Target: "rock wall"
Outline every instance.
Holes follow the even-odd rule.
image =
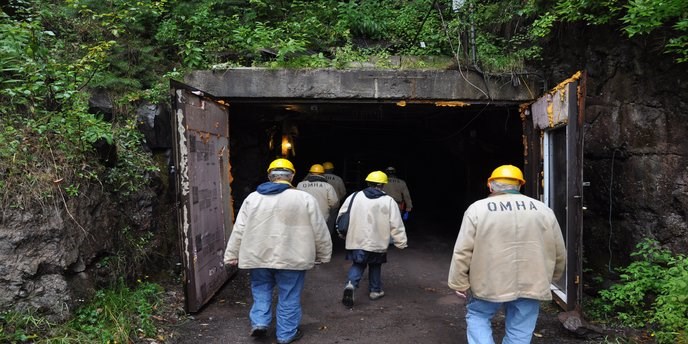
[[[0,309],[37,312],[57,321],[65,320],[76,307],[91,297],[95,289],[124,276],[124,272],[134,272],[141,267],[131,266],[132,271],[127,271],[117,256],[127,251],[128,239],[151,230],[152,212],[158,196],[150,190],[144,190],[127,200],[117,203],[116,198],[103,192],[99,185],[92,185],[89,189],[81,190],[79,196],[67,198],[65,206],[60,196],[53,198],[53,202],[40,204],[25,208],[7,208],[0,213]]]
[[[676,252],[688,253],[688,138],[688,65],[676,63],[671,56],[661,52],[663,42],[659,37],[625,38],[617,27],[568,26],[561,28],[556,37],[545,50],[547,55],[543,66],[551,85],[570,76],[576,70],[588,70],[586,106],[584,180],[592,183],[585,190],[584,247],[587,267],[612,270],[629,262],[629,255],[642,238],[652,238]]]

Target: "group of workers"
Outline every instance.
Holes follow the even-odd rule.
[[[329,262],[332,254],[331,223],[347,212],[349,223],[345,238],[346,259],[351,261],[342,296],[342,303],[350,309],[354,304],[354,296],[364,272],[368,268],[368,297],[375,301],[386,295],[382,288],[381,267],[387,260],[387,250],[391,243],[400,250],[408,247],[403,215],[414,209],[405,182],[395,177],[396,171],[393,167],[369,173],[366,178],[367,187],[347,196],[343,181],[333,173],[334,166],[330,163],[312,165],[306,178],[295,187],[291,185],[296,171],[289,160],[280,158],[273,161],[267,169],[269,181],[260,185],[242,203],[225,251],[224,264],[249,270],[253,303],[250,310],[251,337],[265,337],[273,320],[272,293],[276,286],[278,294],[275,333],[278,344],[291,343],[303,337],[299,325],[302,317],[301,298],[306,272],[316,264]],[[503,165],[494,170],[487,183],[490,197],[474,202],[465,212],[454,249],[449,272],[448,285],[459,297],[467,299],[466,309],[467,336],[469,343],[492,343],[491,319],[501,306],[505,311],[506,332],[505,343],[529,343],[538,317],[539,300],[551,300],[550,283],[562,275],[565,267],[565,249],[561,231],[553,211],[543,203],[519,193],[525,181],[520,170],[513,165]]]
[[[330,231],[333,232],[335,220],[341,204],[347,194],[347,190],[342,178],[334,173],[334,165],[330,162],[325,162],[322,164],[313,164],[310,168],[306,177],[296,185],[297,189],[304,191],[310,194],[315,198],[324,217]],[[408,187],[405,181],[396,176],[396,167],[390,166],[385,169],[386,182],[380,183],[382,191],[393,198],[397,204],[404,220],[408,219],[408,215],[412,208],[412,201]]]

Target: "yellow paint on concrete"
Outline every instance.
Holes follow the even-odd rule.
[[[435,101],[435,106],[442,107],[464,107],[472,105],[469,103],[458,101],[437,101],[436,103]]]

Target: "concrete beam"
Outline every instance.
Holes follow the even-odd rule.
[[[353,100],[398,101],[460,101],[472,103],[483,102],[525,102],[536,98],[541,92],[537,78],[517,75],[505,77],[484,77],[477,72],[452,70],[360,70],[310,69],[298,70],[290,69],[234,68],[233,69],[209,71],[193,71],[185,76],[184,83],[216,97],[255,100],[268,98],[273,99]]]

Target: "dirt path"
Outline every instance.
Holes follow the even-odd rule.
[[[382,279],[386,296],[376,301],[369,300],[367,296],[367,276],[361,282],[361,287],[356,292],[355,307],[350,310],[341,304],[342,290],[349,264],[344,258],[343,241],[336,239],[332,262],[317,266],[307,273],[303,301],[303,316],[301,326],[305,336],[297,343],[308,344],[319,343],[466,343],[465,328],[465,308],[462,301],[447,287],[446,281],[454,238],[430,235],[416,238],[411,234],[407,250],[391,249],[388,255],[388,263],[383,265]],[[176,339],[170,342],[185,344],[246,343],[275,343],[274,326],[267,338],[256,340],[248,336],[250,325],[248,316],[251,300],[247,271],[239,271],[232,281],[226,284],[208,305],[190,320],[177,327]],[[564,330],[556,318],[559,309],[551,303],[544,302],[533,343],[582,343]],[[495,320],[495,338],[499,343],[503,334],[503,318],[498,315]]]

